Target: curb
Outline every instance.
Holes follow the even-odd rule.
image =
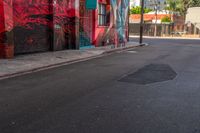
[[[125,47],[116,48],[109,50],[107,50],[98,55],[91,56],[89,57],[76,59],[72,60],[59,63],[49,65],[35,68],[29,70],[21,71],[13,73],[8,74],[0,75],[0,80],[11,78],[24,75],[36,72],[50,69],[66,65],[70,65],[71,64],[85,61],[101,57],[114,53],[120,51],[122,51],[130,49],[137,47],[141,47],[145,45],[139,44],[137,45]]]
[[[114,48],[110,50],[105,51],[104,53],[103,51],[103,54],[107,54],[119,51],[122,51],[134,48],[138,47],[147,46],[146,44],[138,44],[136,45],[125,47]]]
[[[184,37],[161,37],[147,36],[143,36],[143,38],[150,39],[177,39],[190,40],[200,40],[200,36],[199,38],[192,38],[186,37],[188,38]],[[139,36],[130,35],[130,38],[138,38]]]
[[[49,65],[35,68],[27,70],[17,72],[8,74],[5,74],[0,76],[0,80],[11,78],[24,75],[32,73],[41,71],[50,69],[66,65],[70,65],[71,64],[80,62],[85,61],[96,58],[104,56],[102,55],[104,54],[100,54],[98,55],[89,57],[77,59],[72,60],[59,63]]]

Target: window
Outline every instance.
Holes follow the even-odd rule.
[[[101,4],[100,2],[98,5],[98,25],[102,26],[106,26],[107,22],[106,17],[107,19],[107,17],[106,13],[107,15],[106,10],[106,4]]]

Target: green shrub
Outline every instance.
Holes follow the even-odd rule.
[[[166,16],[162,18],[161,21],[163,23],[170,23],[171,21],[170,17]]]
[[[141,14],[141,7],[139,6],[135,6],[137,7],[132,7],[130,10],[130,14]],[[144,8],[144,13],[148,13],[152,11],[152,9],[146,8]]]

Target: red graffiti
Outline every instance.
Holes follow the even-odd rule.
[[[50,25],[50,24],[54,19],[54,24],[57,24],[66,23],[62,20],[65,20],[65,18],[75,17],[75,13],[74,0],[59,0],[52,2],[52,0],[0,0],[0,32],[6,31],[8,30],[12,30],[13,27],[20,26],[32,29],[31,25],[32,23],[40,25]]]

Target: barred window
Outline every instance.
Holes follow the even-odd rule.
[[[98,25],[101,26],[106,26],[107,21],[106,18],[107,18],[106,11],[106,4],[99,3],[98,6]]]

